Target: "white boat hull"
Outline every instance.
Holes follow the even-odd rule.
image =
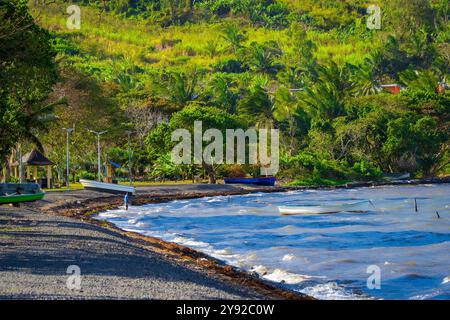
[[[130,186],[118,185],[119,184],[105,183],[96,181],[80,179],[80,183],[82,184],[85,189],[89,189],[99,191],[111,193],[127,194],[125,193],[134,194],[136,193],[135,187]]]
[[[370,201],[360,201],[358,202],[329,205],[316,205],[294,206],[282,206],[278,207],[279,211],[282,215],[312,214],[325,214],[341,212],[364,212],[369,210]]]

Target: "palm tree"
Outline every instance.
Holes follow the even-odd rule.
[[[206,43],[205,47],[204,45],[204,50],[205,50],[209,57],[213,58],[215,56],[219,53],[221,49],[218,42],[215,40],[208,40]]]
[[[36,147],[40,152],[45,153],[45,150],[39,138],[39,133],[47,133],[50,124],[58,119],[54,112],[55,107],[60,106],[68,106],[67,98],[62,98],[54,102],[46,105],[40,105],[30,106],[26,107],[22,114],[18,116],[20,121],[22,125],[21,135],[21,139],[29,142],[36,146]]]
[[[438,85],[441,80],[442,79],[431,70],[410,70],[410,69],[403,72],[399,75],[401,82],[409,88],[426,91],[432,93],[434,93]]]
[[[38,104],[36,105],[29,105],[23,108],[22,112],[16,114],[16,119],[19,124],[20,122],[20,129],[18,139],[18,146],[25,141],[34,145],[41,153],[45,154],[45,149],[39,137],[40,134],[48,132],[49,126],[50,124],[58,119],[54,112],[55,107],[60,106],[67,106],[68,104],[66,98],[61,98],[55,102],[45,105]],[[11,174],[11,162],[14,158],[14,156],[8,156],[3,160],[7,165],[7,169],[5,178],[7,182]]]
[[[351,66],[347,64],[343,66],[338,66],[335,62],[331,62],[329,66],[318,66],[317,71],[318,77],[316,82],[304,87],[304,92],[300,93],[300,98],[311,118],[320,121],[328,120],[329,121],[344,114],[344,99],[347,93],[354,89],[350,80],[351,70]]]
[[[235,113],[239,96],[239,94],[231,89],[234,84],[233,80],[229,80],[225,75],[219,74],[213,78],[209,84],[210,89],[212,96],[213,103],[227,110],[231,114]]]
[[[189,102],[193,101],[199,97],[199,94],[197,93],[199,77],[200,73],[196,70],[188,74],[180,72],[163,73],[160,78],[160,81],[154,83],[157,95],[161,98],[168,101],[173,104],[174,104],[177,109],[181,108]]]
[[[273,107],[273,102],[266,88],[268,84],[268,80],[266,77],[258,76],[253,79],[253,83],[250,88],[248,94],[244,98],[240,100],[238,107],[238,111],[246,116],[253,121],[257,128],[269,128],[274,127],[275,120],[272,113]]]
[[[288,134],[290,139],[288,154],[291,155],[294,149],[295,137],[297,129],[296,121],[295,116],[297,112],[298,108],[298,102],[295,96],[285,87],[280,87],[277,91],[275,95],[275,100],[274,104],[272,108],[274,117],[278,122],[287,121],[289,128]]]
[[[249,65],[255,72],[271,74],[277,73],[281,69],[281,65],[275,61],[283,55],[281,50],[276,42],[271,41],[263,44],[259,44],[253,41],[250,46],[247,50],[246,58]]]
[[[354,92],[356,96],[363,96],[375,94],[379,92],[380,84],[377,76],[376,63],[373,58],[366,58],[363,65],[353,68],[354,70],[352,74],[352,82],[354,86]]]
[[[222,38],[228,43],[229,47],[233,53],[236,53],[238,49],[242,48],[243,47],[242,43],[247,39],[243,32],[241,32],[237,26],[233,24],[227,24],[223,30]]]

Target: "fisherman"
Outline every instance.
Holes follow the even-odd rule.
[[[127,192],[124,197],[124,201],[125,209],[128,210],[129,206],[129,196]]]

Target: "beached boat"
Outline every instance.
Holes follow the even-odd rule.
[[[302,205],[282,206],[278,207],[279,211],[282,215],[310,214],[322,214],[342,212],[364,212],[369,210],[370,201],[364,200],[365,201],[360,201],[345,203],[324,204],[320,205]]]
[[[274,186],[276,182],[276,178],[274,177],[260,177],[256,178],[225,178],[224,180],[226,184],[248,184],[266,186]]]
[[[24,202],[30,202],[44,199],[45,193],[41,189],[38,184],[30,183],[14,184],[16,183],[7,183],[3,184],[0,184],[0,204],[16,204]]]
[[[87,189],[93,190],[110,193],[126,194],[126,193],[130,194],[134,194],[136,191],[135,192],[135,187],[116,184],[111,183],[107,183],[89,180],[80,179],[80,182],[86,190]]]
[[[385,174],[384,176],[385,180],[392,181],[396,181],[407,180],[411,179],[411,174],[409,173],[396,173],[392,174]]]

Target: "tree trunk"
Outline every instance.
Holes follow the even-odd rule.
[[[5,167],[3,169],[3,177],[2,182],[5,183],[9,181],[10,177],[10,172],[9,168],[10,168],[9,164],[9,160],[8,157],[5,157],[4,162]]]
[[[213,166],[205,163],[206,162],[203,162],[203,166],[208,176],[209,180],[209,184],[216,184],[216,174],[215,170]]]
[[[6,156],[4,160],[5,165],[4,176],[4,182],[9,182],[11,181],[12,171],[12,167],[13,155],[9,156],[11,157]]]

